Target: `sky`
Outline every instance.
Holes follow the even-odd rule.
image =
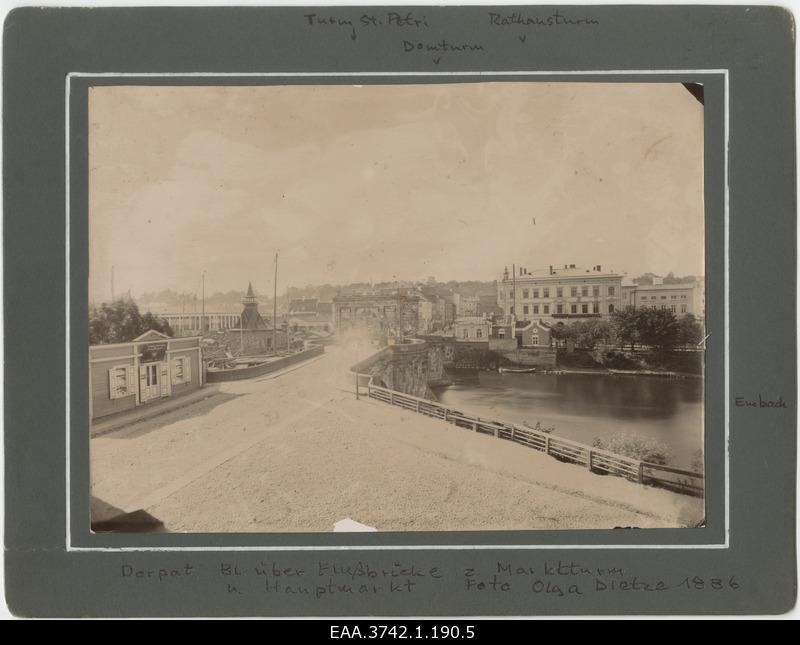
[[[113,264],[116,294],[129,290],[133,295],[165,289],[200,293],[203,270],[207,293],[244,289],[251,280],[257,293],[272,294],[274,253],[279,253],[278,292],[289,286],[399,280],[495,280],[511,263],[533,269],[555,265],[601,266],[634,276],[646,273],[704,274],[703,175],[703,106],[680,84],[514,82],[510,83],[225,87],[115,86],[89,90],[90,299],[109,300]]]

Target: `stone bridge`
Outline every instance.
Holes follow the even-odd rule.
[[[371,376],[376,384],[409,395],[436,400],[430,388],[452,384],[447,369],[496,369],[501,366],[523,365],[528,366],[551,367],[555,365],[555,351],[548,348],[521,348],[513,350],[497,351],[489,349],[488,343],[456,342],[454,338],[442,336],[426,336],[385,347],[352,367],[351,371]]]

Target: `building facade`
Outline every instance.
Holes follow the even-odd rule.
[[[690,283],[664,284],[662,278],[654,278],[654,283],[650,285],[635,285],[631,287],[625,287],[624,305],[637,309],[645,308],[667,310],[679,317],[691,314],[700,319],[705,319],[705,295],[704,284],[702,280]]]
[[[498,303],[506,316],[514,316],[521,321],[538,320],[569,323],[574,320],[606,317],[620,309],[622,300],[622,275],[612,271],[604,271],[600,265],[587,269],[568,264],[561,268],[551,268],[532,272],[520,267],[516,275],[511,275],[507,267],[498,286]]]
[[[492,324],[490,320],[482,317],[464,317],[455,319],[454,326],[454,338],[456,342],[484,342],[488,344],[492,329]]]
[[[156,331],[148,331],[129,343],[89,346],[90,367],[89,371],[90,419],[94,420],[145,405],[152,405],[160,401],[190,393],[203,386],[204,378],[200,338],[171,338]]]
[[[384,343],[397,339],[411,337],[417,334],[419,329],[419,297],[405,292],[398,292],[390,294],[383,293],[351,294],[337,295],[333,300],[333,322],[337,335],[355,334]]]

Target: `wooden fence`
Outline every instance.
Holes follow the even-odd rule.
[[[356,388],[358,396],[362,391],[359,383],[366,383],[367,394],[369,398],[442,420],[456,426],[517,443],[547,454],[561,461],[581,465],[593,472],[618,476],[643,484],[650,484],[697,496],[704,495],[704,474],[642,461],[519,425],[485,419],[447,407],[438,403],[374,385],[369,375],[356,374]]]

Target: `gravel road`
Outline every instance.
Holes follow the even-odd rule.
[[[584,529],[624,527],[678,527],[697,523],[702,517],[703,501],[639,485],[618,478],[596,475],[525,448],[367,399],[356,400],[344,377],[346,366],[356,361],[343,350],[331,347],[326,355],[278,376],[220,385],[217,396],[91,440],[92,495],[127,511],[144,509],[165,522],[167,530],[181,532],[331,532],[334,523],[347,517],[382,531]]]

